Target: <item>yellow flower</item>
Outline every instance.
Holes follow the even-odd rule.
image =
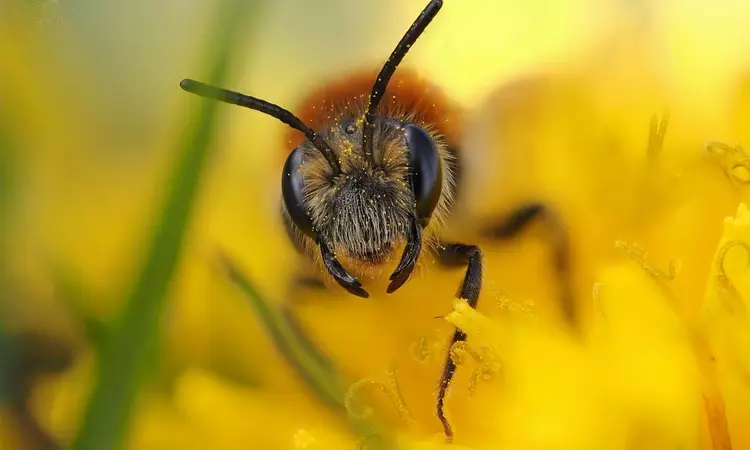
[[[707,311],[711,303],[723,319],[721,325],[692,321],[680,315],[666,286],[637,264],[624,263],[603,269],[593,299],[598,310],[593,333],[584,343],[575,342],[533,321],[510,320],[505,316],[492,319],[468,307],[465,302],[457,300],[448,320],[468,333],[477,349],[486,349],[491,357],[503,360],[504,384],[486,387],[481,402],[496,405],[486,429],[496,431],[497,437],[488,441],[508,443],[508,448],[532,448],[553,446],[561,448],[731,448],[745,448],[748,434],[742,424],[749,413],[744,399],[750,392],[746,369],[736,364],[738,355],[747,355],[747,341],[734,336],[708,345],[704,338],[716,334],[724,337],[741,329],[746,334],[747,320],[745,313],[714,302],[737,301],[736,308],[745,308],[743,298],[748,298],[747,254],[740,255],[744,260],[733,262],[734,279],[745,286],[729,293],[716,284],[721,277],[716,268],[727,258],[726,242],[750,242],[750,214],[743,203],[734,217],[727,218],[724,235],[715,256],[706,297]],[[734,327],[727,326],[727,322],[736,322]]]
[[[746,5],[660,5],[649,30],[620,19],[621,9],[602,16],[594,2],[499,2],[486,0],[469,6],[448,1],[440,19],[408,58],[470,109],[465,152],[473,176],[456,217],[455,238],[480,244],[486,253],[485,282],[478,312],[453,297],[464,271],[445,271],[431,265],[391,297],[373,289],[369,300],[353,299],[342,290],[288,292],[298,262],[277,216],[278,159],[286,130],[257,115],[224,108],[212,163],[171,288],[163,328],[164,343],[136,405],[126,445],[130,449],[370,449],[382,444],[408,449],[667,449],[750,449],[750,334],[746,310],[750,291],[750,227],[748,170],[750,104],[737,63],[746,50]],[[131,282],[147,230],[141,228],[158,205],[175,129],[183,130],[189,101],[176,84],[193,70],[184,57],[199,38],[186,7],[159,29],[122,31],[114,20],[125,44],[83,26],[78,32],[93,34],[85,43],[67,29],[93,12],[81,6],[54,31],[20,20],[0,19],[0,92],[11,107],[1,114],[20,142],[14,212],[3,219],[3,255],[15,296],[3,327],[35,329],[76,343],[76,361],[63,373],[37,377],[29,401],[32,418],[59,443],[72,441],[96,377],[100,348],[92,338],[109,332],[121,308],[119,293]],[[340,36],[362,31],[362,20],[376,8],[384,10],[373,30],[408,23],[424,2],[393,1],[366,7],[329,5],[344,12],[303,14],[263,25],[306,41],[256,39],[254,50],[263,53],[232,86],[291,106],[313,81],[357,61]],[[565,221],[573,243],[573,288],[584,319],[578,334],[570,333],[558,315],[558,289],[542,227],[502,245],[472,238],[472,227],[530,199],[548,201]],[[456,441],[447,445],[435,413],[435,395],[453,325],[466,331],[470,339],[450,352],[459,364],[446,404]],[[108,46],[123,45],[119,65],[91,62],[97,35]],[[67,299],[47,260],[63,261],[79,290]],[[21,439],[7,407],[0,412],[0,434],[13,449]],[[266,304],[248,293],[217,256],[229,255],[234,269],[261,292]],[[392,46],[382,31],[373,32],[368,50],[378,62]],[[289,301],[302,329],[297,331],[275,313]],[[710,50],[695,50],[697,40]],[[550,69],[549,60],[565,62]]]

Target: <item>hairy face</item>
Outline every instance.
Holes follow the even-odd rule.
[[[406,178],[408,167],[407,149],[402,125],[392,120],[380,119],[376,124],[373,144],[375,164],[371,164],[365,157],[361,147],[362,137],[362,122],[351,119],[338,122],[337,126],[327,130],[326,138],[339,158],[343,173],[333,178],[330,166],[315,148],[305,148],[305,162],[302,167],[306,190],[305,195],[315,227],[337,255],[362,263],[377,264],[388,261],[402,241],[409,228],[414,212],[415,199]]]

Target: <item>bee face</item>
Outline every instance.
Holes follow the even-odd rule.
[[[419,126],[393,118],[381,117],[375,121],[372,158],[367,157],[362,146],[363,121],[351,118],[338,121],[323,134],[338,158],[341,171],[336,173],[319,151],[308,141],[299,146],[289,157],[282,179],[285,205],[294,224],[309,236],[324,240],[337,256],[365,264],[376,265],[387,263],[405,240],[415,219],[426,225],[442,193],[442,163],[438,147],[442,145],[439,138]]]
[[[408,230],[411,217],[413,213],[413,196],[404,182],[392,177],[386,168],[373,168],[369,170],[356,170],[339,175],[331,188],[325,188],[311,192],[311,203],[317,205],[310,209],[318,214],[313,215],[313,223],[337,255],[343,253],[346,257],[366,263],[384,263],[390,259],[391,251],[400,244],[400,240]]]

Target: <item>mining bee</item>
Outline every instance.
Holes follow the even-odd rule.
[[[298,115],[264,100],[186,79],[179,84],[186,91],[204,97],[252,109],[276,118],[302,134],[286,159],[281,178],[281,213],[291,240],[301,252],[319,265],[322,274],[327,274],[352,295],[365,298],[369,296],[358,279],[379,272],[400,251],[400,260],[390,275],[387,293],[395,292],[408,281],[424,250],[433,252],[443,267],[467,267],[457,295],[476,308],[482,284],[482,250],[475,244],[441,241],[440,236],[453,209],[457,190],[461,188],[462,169],[460,110],[443,93],[411,71],[403,69],[396,74],[397,67],[443,6],[443,0],[431,0],[405,34],[379,72],[367,70],[352,74],[311,94]],[[511,214],[483,231],[486,236],[501,239],[513,238],[536,218],[553,216],[543,203],[522,204]],[[454,433],[443,411],[446,392],[456,369],[454,361],[448,356],[439,384],[437,398],[437,414],[449,441]],[[564,279],[568,270],[567,240],[555,239],[555,267]],[[455,330],[451,344],[467,339],[463,331]],[[570,302],[566,299],[564,307],[572,315]]]

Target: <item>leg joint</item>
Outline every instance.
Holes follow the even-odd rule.
[[[439,259],[442,264],[447,267],[452,267],[465,266],[468,262],[468,264],[481,262],[483,254],[480,248],[476,245],[458,244],[448,244],[450,245],[441,246],[439,252]]]

